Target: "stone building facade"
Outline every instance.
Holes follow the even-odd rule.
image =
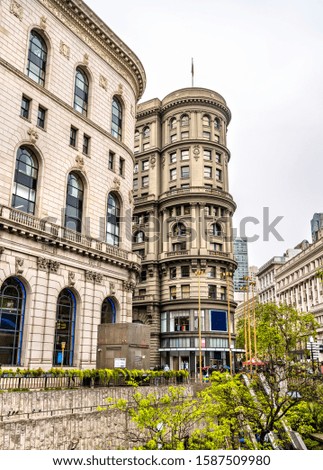
[[[131,225],[133,205],[132,180],[134,163],[133,154],[133,139],[136,104],[145,87],[145,72],[138,58],[83,1],[47,0],[3,0],[0,5],[0,42],[1,93],[0,126],[1,130],[0,249],[0,365],[49,368],[53,365],[80,367],[95,367],[97,352],[97,330],[100,323],[132,323],[132,296],[140,266],[140,258],[132,252]]]
[[[138,105],[134,152],[136,161],[134,171],[134,188],[135,204],[133,230],[133,249],[142,259],[140,282],[136,288],[133,309],[133,320],[151,325],[151,366],[168,364],[172,369],[189,368],[191,373],[197,372],[201,349],[202,365],[229,364],[229,324],[232,337],[232,353],[234,348],[234,334],[233,315],[234,311],[232,274],[237,266],[233,256],[231,232],[231,219],[236,206],[229,192],[228,164],[230,159],[230,153],[227,147],[227,127],[231,118],[231,113],[222,96],[211,90],[195,87],[173,91],[162,100],[154,99]],[[201,339],[199,331],[199,323],[201,328]]]

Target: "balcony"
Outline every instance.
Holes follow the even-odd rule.
[[[211,256],[218,256],[228,258],[230,257],[230,254],[225,252],[213,250],[208,250],[208,255]]]
[[[176,251],[171,251],[166,253],[167,258],[168,257],[181,256],[188,255],[188,250],[180,250]]]
[[[214,196],[218,196],[222,198],[229,199],[233,202],[233,198],[230,193],[229,193],[225,191],[213,188],[208,188],[197,186],[191,186],[193,187],[185,188],[178,188],[170,190],[165,192],[160,195],[159,200],[163,200],[170,197],[171,196],[177,196],[197,193],[202,194],[210,195]]]
[[[6,206],[0,206],[0,225],[13,231],[23,234],[29,233],[38,240],[42,240],[53,245],[56,244],[60,246],[67,245],[78,245],[77,249],[81,249],[86,251],[91,250],[99,252],[102,256],[106,255],[128,260],[135,255],[117,247],[110,245],[103,241],[86,236],[74,231],[50,222],[45,218],[41,219],[34,216]]]

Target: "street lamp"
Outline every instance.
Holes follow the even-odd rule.
[[[223,274],[226,280],[227,303],[228,317],[228,332],[229,352],[229,357],[230,373],[232,376],[233,372],[232,349],[231,338],[231,324],[230,293],[230,278],[232,278],[232,271],[225,271]]]
[[[253,321],[254,339],[254,356],[257,362],[257,348],[256,329],[256,323],[255,304],[255,286],[256,284],[253,280],[250,284],[252,287],[252,301],[253,317]],[[256,368],[257,370],[257,366],[256,364]]]

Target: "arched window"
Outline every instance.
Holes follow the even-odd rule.
[[[187,114],[183,114],[185,115],[182,115],[181,120],[181,124],[182,128],[184,126],[188,126],[189,124],[189,116]]]
[[[135,134],[135,140],[138,140],[140,135],[139,131],[140,130],[136,129]]]
[[[176,224],[173,229],[173,235],[178,236],[186,236],[186,226],[182,223],[180,222]]]
[[[74,103],[74,109],[82,114],[86,116],[88,108],[88,92],[89,84],[88,79],[85,73],[79,66],[76,70],[75,79]]]
[[[109,297],[104,300],[104,301],[102,305],[101,314],[101,324],[112,324],[116,323],[116,309],[114,301],[110,298]]]
[[[17,152],[15,173],[13,194],[12,197],[12,207],[30,214],[35,214],[35,207],[38,171],[38,163],[32,151],[25,147],[20,147]]]
[[[210,116],[205,114],[204,116],[203,114],[202,122],[204,126],[210,126]]]
[[[27,75],[33,80],[44,87],[46,73],[47,47],[45,42],[41,35],[34,30],[30,31],[29,49],[28,54],[27,71]]]
[[[212,226],[212,235],[215,236],[221,236],[222,234],[222,228],[220,224],[216,223],[215,222]]]
[[[107,218],[107,227],[106,240],[109,244],[117,246],[119,245],[120,231],[120,204],[118,199],[115,195],[110,193],[108,197]]]
[[[146,138],[150,136],[150,130],[149,126],[145,126],[147,127],[144,127],[143,132],[143,138]]]
[[[66,206],[65,213],[65,227],[72,230],[77,232],[81,232],[82,228],[83,197],[84,190],[83,188],[83,184],[80,177],[75,173],[71,172],[68,177],[67,190]]]
[[[214,123],[214,125],[215,129],[219,129],[220,127],[220,120],[219,118],[215,118]]]
[[[117,97],[113,97],[112,106],[112,117],[111,134],[118,139],[121,140],[122,136],[122,107],[120,102]]]
[[[175,117],[171,119],[170,120],[170,127],[171,129],[175,129],[176,127],[176,119]]]
[[[0,292],[0,364],[5,365],[20,365],[21,361],[21,352],[23,332],[24,316],[25,311],[26,293],[24,286],[19,279],[13,277],[9,278],[2,284]]]
[[[56,311],[56,315],[55,338],[54,342],[53,365],[73,366],[74,344],[76,309],[76,300],[74,295],[68,288],[61,291],[58,297]]]
[[[138,232],[134,235],[134,242],[136,243],[140,243],[144,242],[145,238],[145,236],[144,232],[140,231]]]

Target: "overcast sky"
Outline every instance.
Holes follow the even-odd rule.
[[[246,236],[258,235],[260,239],[249,244],[249,265],[260,266],[273,256],[280,255],[304,239],[311,240],[310,221],[314,212],[323,212],[322,156],[323,126],[323,0],[175,0],[85,0],[88,4],[103,20],[138,56],[146,70],[147,84],[143,99],[160,98],[177,89],[191,86],[191,58],[194,57],[195,71],[195,85],[215,90],[224,97],[233,115],[228,132],[228,147],[232,154],[229,169],[230,191],[238,205],[233,224],[238,228],[242,219],[249,217],[258,218],[259,225],[246,224]],[[278,216],[284,217],[275,227],[284,241],[278,241],[270,233],[268,242],[263,239],[263,207],[269,207],[269,223]]]

